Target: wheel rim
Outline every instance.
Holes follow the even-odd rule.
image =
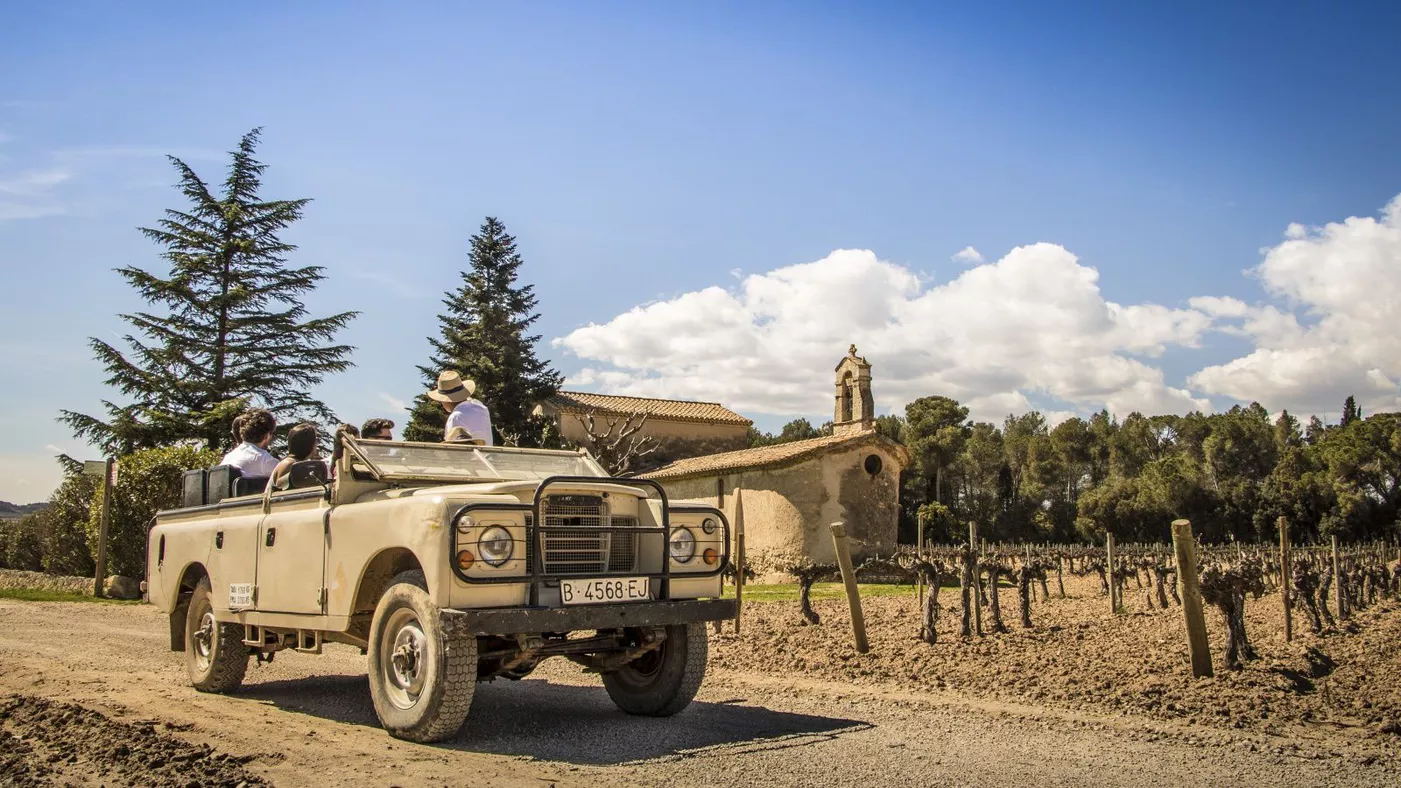
[[[214,646],[214,633],[216,624],[211,610],[206,610],[200,620],[200,625],[193,634],[192,641],[194,655],[197,667],[202,671],[207,671],[212,661],[212,653]]]
[[[380,649],[380,670],[388,699],[395,706],[401,709],[408,709],[417,704],[427,678],[427,640],[420,622],[412,610],[400,608],[391,614],[385,626]]]

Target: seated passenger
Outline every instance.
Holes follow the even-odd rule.
[[[458,372],[448,370],[440,374],[436,388],[427,392],[428,397],[440,403],[449,414],[444,429],[445,440],[455,427],[463,428],[475,439],[486,445],[493,445],[490,413],[484,404],[473,398],[476,383],[461,378]]]
[[[249,410],[234,420],[235,437],[241,442],[224,456],[219,464],[235,467],[246,477],[269,477],[279,462],[267,450],[276,428],[275,418],[268,410],[258,408]]]
[[[396,424],[391,420],[382,418],[371,418],[364,422],[360,430],[360,437],[366,440],[393,440],[392,430]]]
[[[271,475],[270,483],[274,488],[285,489],[288,475],[294,463],[310,459],[315,459],[319,456],[316,426],[310,423],[300,423],[289,430],[287,442],[288,456],[276,465]]]

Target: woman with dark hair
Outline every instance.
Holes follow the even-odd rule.
[[[288,474],[294,463],[317,458],[318,454],[318,442],[316,426],[310,423],[302,423],[290,428],[287,439],[288,456],[279,462],[271,474],[271,486],[278,488],[285,488]]]

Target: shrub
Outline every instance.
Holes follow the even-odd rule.
[[[156,511],[178,507],[180,500],[180,476],[185,470],[209,467],[217,463],[220,456],[210,450],[188,446],[178,446],[142,450],[120,458],[118,481],[113,491],[107,550],[107,574],[141,578],[145,575],[146,544],[150,525]],[[96,555],[101,513],[101,488],[97,484],[92,500],[87,530],[88,544],[92,554]]]
[[[41,522],[39,513],[31,513],[7,527],[8,535],[5,547],[5,563],[7,568],[30,571],[40,571],[42,567],[42,555]]]
[[[43,523],[41,530],[44,571],[55,574],[79,576],[91,576],[94,571],[94,559],[87,542],[87,526],[94,497],[100,490],[100,479],[70,472],[51,496],[47,507],[39,513]]]

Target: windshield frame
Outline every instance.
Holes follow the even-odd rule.
[[[587,450],[562,450],[488,446],[469,444],[404,441],[366,440],[347,435],[343,439],[346,450],[346,459],[355,461],[377,481],[391,482],[419,481],[465,483],[535,482],[559,473],[538,472],[542,475],[525,478],[513,478],[509,471],[498,471],[491,461],[492,455],[537,455],[582,461],[586,468],[596,473],[600,479],[610,478],[608,473]],[[370,459],[364,448],[368,445],[431,449],[435,451],[452,451],[475,457],[487,468],[496,474],[496,478],[471,475],[466,471],[458,473],[418,473],[384,469]],[[576,472],[562,475],[581,475]]]

